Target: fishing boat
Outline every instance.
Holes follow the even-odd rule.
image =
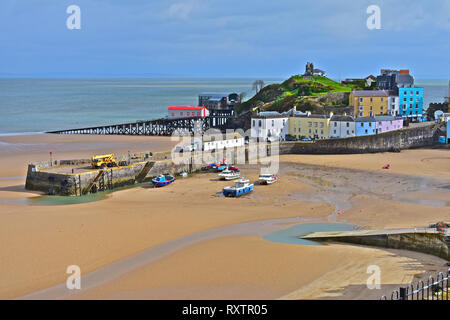
[[[259,183],[267,185],[275,183],[277,180],[277,176],[273,174],[260,174],[259,177]]]
[[[229,168],[224,170],[220,173],[217,175],[222,179],[227,180],[231,180],[236,179],[241,177],[240,171],[238,170],[230,170]]]
[[[252,192],[255,185],[248,180],[243,178],[237,181],[236,181],[234,186],[230,186],[226,187],[223,188],[223,192],[224,196],[229,197],[236,197]]]
[[[175,179],[173,176],[169,175],[164,175],[162,174],[156,177],[157,178],[152,179],[153,186],[156,187],[162,187],[171,184]]]

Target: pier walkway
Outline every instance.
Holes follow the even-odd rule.
[[[230,119],[234,117],[232,110],[223,109],[210,109],[209,116],[202,118],[189,118],[175,119],[163,118],[152,120],[139,120],[135,122],[119,124],[97,126],[71,129],[65,129],[45,132],[55,134],[87,134],[110,135],[134,135],[157,136],[170,136],[175,132],[183,133],[188,132],[192,133],[197,132],[204,132],[212,127],[221,130],[225,130]]]

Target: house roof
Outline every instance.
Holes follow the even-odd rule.
[[[352,116],[344,115],[334,115],[332,116],[330,121],[340,121],[353,122],[355,120]]]
[[[326,119],[329,117],[326,115],[312,114],[310,115],[295,115],[292,117],[301,118],[309,118],[322,119]]]
[[[261,115],[253,116],[252,119],[264,119],[281,118],[286,118],[287,120],[288,116],[286,115],[279,114],[277,115]]]
[[[376,122],[376,121],[375,117],[359,117],[354,121],[359,122]]]
[[[393,93],[393,92],[389,90],[356,90],[352,92],[354,96],[365,97],[387,97],[394,94]]]
[[[204,109],[208,109],[205,107],[189,106],[170,106],[169,105],[168,110],[194,110],[199,111]]]
[[[374,117],[376,121],[389,121],[398,120],[402,118],[397,118],[393,116],[386,115],[384,116],[376,116]]]
[[[324,73],[326,72],[320,69],[314,69],[313,72],[319,72]]]

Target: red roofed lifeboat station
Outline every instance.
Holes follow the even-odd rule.
[[[208,116],[209,115],[209,111],[206,107],[186,106],[171,106],[169,107],[168,108],[168,118],[171,119],[195,118],[203,118]]]

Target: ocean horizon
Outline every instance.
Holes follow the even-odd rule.
[[[167,116],[167,107],[173,105],[197,105],[199,92],[227,92],[246,93],[245,99],[253,97],[252,83],[257,78],[192,78],[184,77],[174,78],[170,77],[164,78],[129,78],[125,77],[111,78],[17,78],[0,77],[0,136],[5,136],[43,133],[47,131],[121,123],[161,118]],[[448,93],[448,79],[416,79],[416,86],[424,88],[424,110],[432,102],[443,102]],[[284,78],[263,78],[265,85],[282,82]]]

